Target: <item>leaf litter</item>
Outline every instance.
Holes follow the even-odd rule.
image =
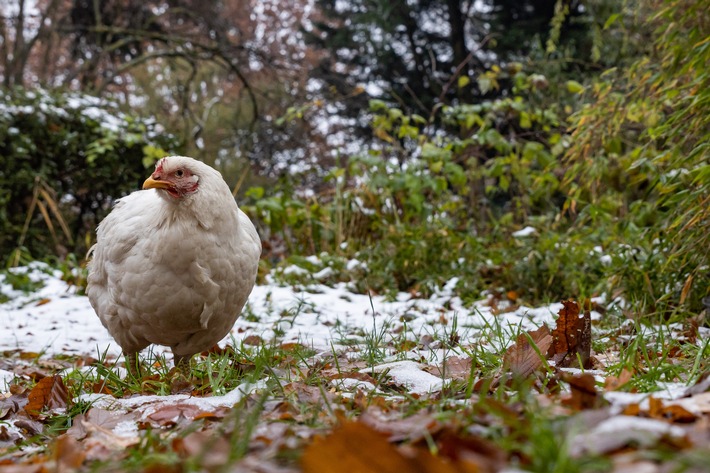
[[[494,399],[522,380],[538,393],[539,405],[567,420],[566,450],[572,459],[605,454],[621,472],[625,465],[645,465],[642,452],[650,448],[668,448],[678,451],[710,447],[710,375],[701,376],[694,386],[669,386],[655,393],[634,392],[635,368],[625,367],[612,376],[592,350],[593,321],[602,317],[588,301],[583,309],[572,299],[543,308],[527,308],[498,300],[483,301],[471,308],[446,289],[423,301],[405,293],[393,301],[348,292],[346,285],[295,289],[272,283],[255,288],[246,313],[219,347],[202,355],[234,355],[232,346],[260,347],[275,342],[285,358],[260,379],[225,390],[211,387],[186,394],[152,395],[147,387],[160,382],[158,375],[145,376],[141,391],[112,391],[104,381],[73,397],[78,387],[64,378],[73,369],[91,376],[107,365],[123,377],[118,349],[96,318],[85,297],[77,295],[53,272],[37,264],[26,270],[45,285],[33,294],[18,294],[0,307],[0,389],[0,466],[74,470],[123,459],[151,442],[170,459],[165,465],[199,465],[200,472],[218,470],[227,464],[239,465],[240,471],[400,471],[443,472],[500,471],[506,468],[528,468],[532,456],[523,446],[503,448],[491,439],[490,429],[513,432],[527,425],[524,405]],[[502,357],[501,369],[491,377],[484,374],[479,356]],[[708,329],[697,325],[683,335],[689,343],[702,344]],[[242,360],[232,365],[245,373],[253,372],[255,366]],[[158,347],[153,354],[160,368],[163,352]],[[37,438],[48,438],[49,446],[37,444]]]

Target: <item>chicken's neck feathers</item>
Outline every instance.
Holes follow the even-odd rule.
[[[220,226],[236,230],[238,226],[238,207],[226,183],[222,182],[215,183],[208,179],[202,179],[198,190],[193,194],[183,197],[177,201],[169,195],[162,199],[158,210],[160,214],[159,220],[163,226],[192,228],[195,222],[204,230],[211,231]],[[163,192],[155,190],[154,192]]]

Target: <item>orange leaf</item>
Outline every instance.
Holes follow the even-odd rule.
[[[326,437],[316,438],[313,443],[306,448],[301,460],[304,473],[339,473],[343,472],[358,473],[393,473],[421,471],[416,462],[403,456],[396,447],[390,444],[383,435],[364,424],[359,422],[346,422]]]
[[[696,419],[696,415],[690,412],[681,406],[679,405],[672,405],[664,406],[662,400],[652,397],[649,400],[649,417],[679,423],[685,423],[694,422]]]
[[[36,418],[40,416],[40,413],[43,409],[66,408],[69,401],[69,396],[68,391],[60,376],[49,376],[40,380],[34,388],[30,392],[28,398],[29,402],[24,409],[30,416]]]

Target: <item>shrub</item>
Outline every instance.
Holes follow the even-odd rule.
[[[19,89],[0,94],[0,254],[4,265],[16,265],[24,258],[42,258],[74,252],[85,252],[90,239],[87,235],[108,210],[113,200],[139,187],[148,166],[167,153],[162,150],[176,147],[176,139],[163,133],[153,119],[142,119],[121,113],[114,104],[92,97],[74,93]]]

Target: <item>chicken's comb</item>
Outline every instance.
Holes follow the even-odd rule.
[[[160,173],[163,171],[163,164],[166,159],[167,158],[161,158],[156,164],[155,172]]]

